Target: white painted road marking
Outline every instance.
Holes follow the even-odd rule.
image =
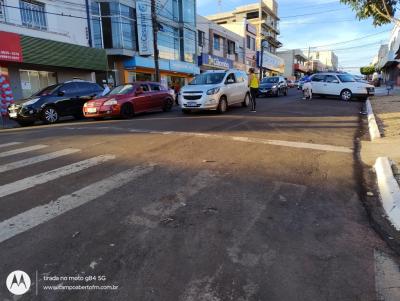
[[[80,151],[79,149],[75,149],[69,148],[70,149],[66,149],[47,154],[41,155],[26,159],[10,163],[0,166],[0,173],[6,172],[12,170],[27,166],[46,161],[57,158],[75,153]]]
[[[260,138],[245,137],[239,136],[231,136],[212,134],[189,132],[167,131],[157,131],[147,130],[133,129],[129,132],[138,133],[143,133],[165,135],[191,136],[195,137],[208,138],[212,138],[228,140],[244,142],[249,143],[261,144],[281,146],[295,148],[306,149],[310,149],[324,151],[328,151],[346,153],[353,153],[353,149],[348,147],[338,146],[319,144],[299,142],[290,141],[272,140]]]
[[[18,154],[25,153],[31,151],[33,151],[41,149],[48,147],[47,145],[33,145],[35,146],[31,146],[23,148],[13,150],[0,153],[0,158],[6,157]]]
[[[39,206],[26,211],[0,223],[0,243],[15,236],[39,225],[82,205],[98,198],[122,186],[139,177],[149,173],[154,169],[154,165],[149,165],[145,166],[139,166],[135,168],[127,170],[92,184],[71,194],[62,196],[56,200],[44,205]]]
[[[16,145],[22,144],[22,142],[9,142],[11,143],[0,144],[0,148],[3,148]]]
[[[0,198],[6,196],[28,189],[38,185],[43,184],[61,177],[75,173],[83,170],[100,164],[110,160],[115,159],[115,155],[102,155],[97,157],[96,157],[75,163],[65,166],[46,172],[30,177],[23,179],[1,186],[0,187]]]

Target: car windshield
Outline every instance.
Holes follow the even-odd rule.
[[[338,75],[339,78],[341,82],[354,82],[356,81],[354,77],[350,75],[346,74],[341,74],[343,75]]]
[[[271,77],[267,78],[264,78],[262,81],[262,83],[277,83],[279,82],[279,78],[277,77]]]
[[[222,82],[225,76],[225,73],[204,73],[199,75],[198,75],[191,81],[189,85],[209,85],[218,84]]]
[[[134,86],[130,84],[125,84],[127,85],[122,85],[115,88],[109,93],[108,92],[107,96],[114,95],[123,95],[128,94],[132,92],[134,88]]]
[[[44,96],[53,94],[61,85],[59,84],[55,84],[57,85],[52,85],[47,87],[32,95],[33,96]]]

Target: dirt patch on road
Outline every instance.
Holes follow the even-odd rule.
[[[371,99],[371,103],[381,132],[385,137],[389,137],[400,136],[400,96],[397,95],[395,96],[375,97]]]

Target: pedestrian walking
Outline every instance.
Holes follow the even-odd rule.
[[[250,75],[249,76],[249,83],[251,99],[252,104],[252,108],[251,112],[256,112],[256,97],[258,96],[259,88],[259,80],[255,73],[255,72],[254,68],[250,68],[249,71]]]
[[[304,78],[303,91],[303,100],[312,100],[312,90],[311,77],[311,73],[308,72],[306,77]]]
[[[9,117],[8,114],[8,106],[15,102],[14,101],[13,95],[10,84],[6,76],[2,74],[0,74],[0,113],[2,121],[2,124],[3,128],[7,128],[7,122]]]

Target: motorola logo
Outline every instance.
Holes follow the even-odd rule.
[[[12,294],[17,295],[22,295],[26,293],[29,289],[31,285],[31,280],[28,274],[23,271],[17,270],[18,271],[14,271],[9,274],[6,280],[6,285],[8,289]]]

